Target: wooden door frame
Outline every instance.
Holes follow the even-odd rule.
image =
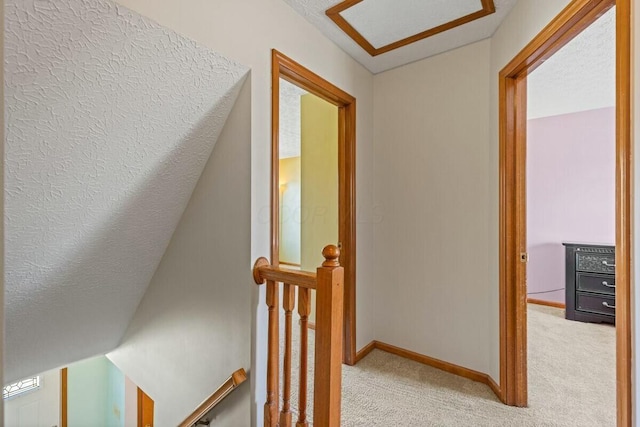
[[[144,427],[149,424],[145,424],[145,415],[147,415],[144,409],[145,407],[144,401],[147,400],[151,403],[151,426],[155,425],[155,419],[154,406],[155,402],[139,387],[137,387],[137,427]]]
[[[339,240],[342,244],[340,262],[344,269],[344,317],[343,340],[343,362],[349,365],[356,364],[356,229],[355,168],[356,154],[355,150],[356,132],[356,99],[352,96],[273,48],[272,53],[272,87],[271,110],[272,124],[271,143],[271,264],[279,266],[279,111],[279,96],[280,78],[285,80],[323,99],[339,108],[338,121],[339,219]]]
[[[632,391],[631,380],[632,368],[631,305],[632,159],[632,143],[631,18],[631,0],[574,0],[521,51],[499,74],[499,128],[500,140],[499,185],[500,215],[499,226],[500,248],[500,399],[509,405],[527,406],[526,286],[525,282],[526,264],[520,261],[521,254],[526,252],[526,190],[525,186],[526,148],[526,76],[609,9],[616,4],[616,200],[616,308],[617,400],[617,426],[630,426],[632,421]]]
[[[60,427],[68,427],[68,369],[69,368],[65,367],[60,370]]]

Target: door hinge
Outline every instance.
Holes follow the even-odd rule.
[[[528,263],[529,259],[529,254],[526,252],[521,252],[520,255],[520,261],[523,263]]]

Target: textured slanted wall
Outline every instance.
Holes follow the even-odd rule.
[[[251,228],[251,259],[269,255],[269,207],[270,159],[271,49],[275,48],[357,98],[357,147],[356,151],[357,199],[357,344],[361,349],[374,339],[372,319],[380,314],[374,312],[373,295],[373,167],[372,109],[373,83],[372,75],[322,34],[282,0],[199,0],[187,1],[165,0],[117,0],[123,4],[242,63],[251,66],[252,95],[251,198],[252,219]],[[252,379],[255,392],[252,423],[261,426],[264,402],[266,355],[266,313],[263,286],[255,300],[254,336],[256,345],[254,366],[257,372]],[[252,263],[248,263],[245,268],[251,269]]]
[[[6,381],[113,349],[119,342],[161,258],[233,104],[247,69],[108,0],[9,0],[6,9],[5,102],[7,111],[6,160],[6,248]]]
[[[237,369],[242,367],[249,371],[251,360],[251,328],[252,294],[256,286],[252,281],[250,265],[250,131],[251,85],[246,83],[206,166],[168,248],[120,346],[107,356],[155,401],[155,420],[158,427],[177,425]],[[248,380],[216,409],[214,425],[224,427],[250,426],[250,388]]]

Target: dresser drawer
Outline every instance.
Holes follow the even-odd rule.
[[[576,255],[576,270],[590,272],[602,273],[615,274],[615,254],[602,254],[582,253],[578,252]]]
[[[585,294],[577,291],[576,298],[577,298],[576,305],[576,310],[615,316],[615,298],[610,296],[602,296],[591,294]]]
[[[615,295],[615,275],[610,275],[587,273],[577,272],[577,290],[581,291],[594,292],[612,295]]]

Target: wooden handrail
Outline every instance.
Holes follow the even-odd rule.
[[[215,392],[201,403],[192,414],[191,414],[177,427],[192,427],[206,415],[229,394],[242,383],[247,379],[245,369],[241,368],[232,373],[232,374]]]
[[[271,281],[285,283],[309,289],[316,289],[317,274],[312,272],[286,269],[282,269],[277,267],[271,266],[266,258],[259,258],[254,265],[254,279],[257,284],[263,284],[267,281]]]
[[[335,245],[328,245],[322,252],[325,260],[315,273],[282,269],[276,266],[271,266],[266,258],[259,258],[254,265],[253,276],[257,284],[266,284],[266,301],[268,312],[267,391],[264,412],[264,427],[292,427],[292,417],[290,401],[291,390],[292,324],[292,314],[295,307],[295,287],[298,287],[298,313],[300,317],[300,351],[299,412],[296,427],[309,427],[306,415],[307,363],[307,349],[308,317],[310,313],[310,290],[316,290],[315,362],[314,377],[314,425],[324,427],[339,427],[341,406],[341,381],[344,271],[338,261],[340,251]],[[284,345],[282,381],[283,385],[282,396],[280,392],[280,366],[279,313],[278,306],[281,301],[284,312]],[[283,283],[283,294],[280,300],[280,283]],[[280,412],[280,397],[282,397],[282,409]]]

